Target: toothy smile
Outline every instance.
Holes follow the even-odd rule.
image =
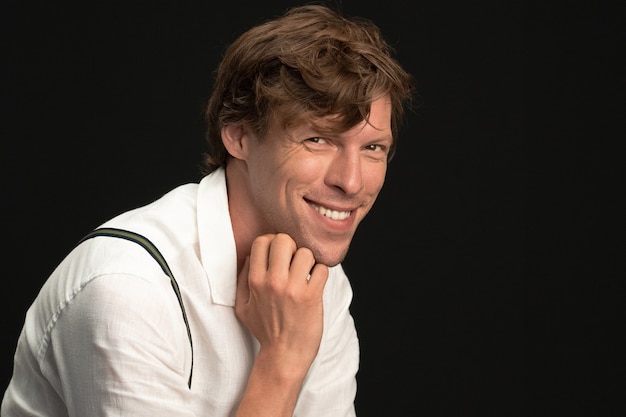
[[[330,218],[334,220],[343,220],[349,217],[351,213],[351,211],[341,211],[333,210],[320,206],[311,203],[312,207],[313,207],[321,214],[326,217]]]

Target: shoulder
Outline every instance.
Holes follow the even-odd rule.
[[[111,227],[130,230],[150,238],[156,244],[162,246],[182,245],[186,244],[180,237],[189,237],[196,228],[197,210],[197,199],[198,183],[180,185],[149,204],[127,211],[113,218],[101,225],[101,227]]]
[[[25,326],[38,360],[42,360],[55,333],[62,329],[66,336],[58,340],[77,342],[73,335],[89,340],[106,339],[106,334],[116,334],[121,339],[126,338],[131,339],[142,333],[151,333],[155,323],[165,324],[157,333],[168,335],[168,329],[178,334],[180,327],[180,309],[168,278],[143,249],[129,242],[119,242],[117,246],[108,242],[94,250],[80,250],[67,257],[47,280],[27,314]],[[88,261],[93,256],[98,260]]]

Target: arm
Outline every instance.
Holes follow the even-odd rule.
[[[292,416],[305,377],[319,349],[323,328],[323,292],[328,276],[328,266],[316,264],[310,249],[302,248],[297,249],[294,241],[284,234],[262,236],[253,243],[250,256],[246,261],[239,275],[235,310],[238,318],[252,333],[260,343],[260,349],[252,369],[244,395],[237,412],[237,417]],[[310,272],[310,280],[306,279]]]
[[[191,392],[186,386],[190,351],[184,327],[181,322],[179,307],[167,281],[161,278],[152,282],[134,275],[124,274],[108,274],[92,279],[65,307],[52,331],[50,345],[46,354],[55,360],[44,361],[55,366],[48,371],[51,380],[59,379],[59,390],[68,408],[69,415],[95,416],[116,415],[132,410],[133,416],[192,416],[192,411],[185,405],[191,403]]]

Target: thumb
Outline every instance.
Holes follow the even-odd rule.
[[[242,306],[248,303],[250,295],[250,291],[248,279],[249,267],[249,261],[250,259],[248,255],[245,260],[241,270],[237,278],[237,284],[235,306],[236,310]]]

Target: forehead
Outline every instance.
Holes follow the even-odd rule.
[[[298,130],[305,129],[314,130],[318,133],[332,135],[339,135],[355,131],[361,130],[368,125],[373,128],[382,132],[391,131],[392,107],[391,100],[387,95],[373,101],[369,108],[369,112],[364,117],[353,114],[351,120],[342,114],[330,114],[320,117],[316,117],[311,114],[302,113],[294,114],[288,109],[284,112],[274,112],[269,122],[270,126],[282,128],[284,130]]]

